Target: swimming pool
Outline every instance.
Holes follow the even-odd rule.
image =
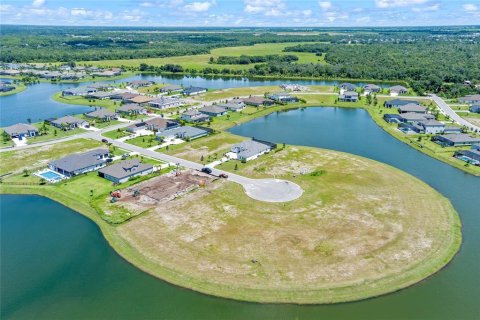
[[[48,170],[39,171],[41,172],[36,173],[36,175],[52,183],[58,182],[64,178],[61,174],[55,172],[47,169]]]

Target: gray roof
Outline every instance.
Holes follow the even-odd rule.
[[[159,91],[163,92],[174,91],[178,91],[183,89],[183,87],[179,85],[168,85],[159,89],[161,90]]]
[[[419,104],[417,103],[419,102],[412,100],[395,99],[391,100],[384,102],[389,105],[396,105],[401,106],[413,103],[414,104]]]
[[[426,111],[426,107],[424,107],[415,103],[407,103],[409,104],[404,104],[406,105],[399,106],[398,110],[401,112],[421,112],[425,113]]]
[[[380,90],[381,88],[381,87],[375,84],[368,84],[364,86],[364,89],[369,90]]]
[[[103,98],[107,98],[116,95],[114,92],[105,92],[101,91],[99,92],[89,93],[88,96],[95,98],[99,98],[99,99]]]
[[[119,162],[103,168],[99,170],[99,172],[113,177],[117,179],[122,179],[133,175],[138,173],[153,169],[153,165],[141,163],[140,159],[132,159]]]
[[[112,117],[116,115],[117,114],[105,108],[100,108],[98,109],[93,111],[86,114],[90,117],[101,118],[108,117]]]
[[[389,88],[390,91],[397,92],[404,91],[408,91],[408,89],[406,87],[398,85],[394,86],[393,86]]]
[[[226,103],[216,105],[218,106],[224,108],[228,110],[235,110],[244,108],[245,106],[242,101],[242,104],[230,102],[231,103]]]
[[[247,140],[233,145],[231,149],[231,151],[237,153],[237,157],[240,158],[249,158],[256,155],[260,153],[271,149],[272,147],[269,145],[253,140]]]
[[[137,104],[131,103],[130,104],[126,104],[121,106],[118,108],[117,107],[117,111],[126,112],[138,110],[145,110],[145,108]]]
[[[26,133],[30,131],[34,131],[38,132],[38,129],[35,127],[29,124],[17,123],[19,124],[14,124],[14,125],[3,128],[4,131],[11,136],[12,135],[16,135]]]
[[[194,87],[192,86],[184,89],[184,93],[188,94],[193,93],[205,91],[208,89],[201,87]]]
[[[94,88],[83,86],[79,86],[81,87],[72,88],[61,91],[64,92],[75,94],[86,94],[91,93],[96,91],[96,89]]]
[[[177,136],[180,138],[190,138],[194,137],[208,134],[208,131],[206,130],[195,127],[187,126],[183,126],[175,128],[165,130],[156,134],[158,135],[156,136]]]
[[[433,115],[425,114],[414,113],[408,112],[409,113],[404,113],[400,115],[401,117],[402,118],[408,121],[417,121],[415,120],[422,121],[428,119],[434,119],[434,117]]]
[[[420,122],[423,126],[445,126],[445,124],[443,124],[443,123],[436,120],[425,120]]]
[[[95,166],[106,162],[106,159],[99,159],[100,154],[101,155],[109,154],[109,150],[104,148],[99,148],[82,153],[72,154],[67,156],[63,158],[50,162],[49,164],[67,172],[72,172],[93,166]]]
[[[71,116],[66,116],[62,117],[52,121],[51,122],[55,124],[60,125],[65,124],[63,125],[70,124],[77,124],[86,122],[85,120],[81,119]]]
[[[339,85],[340,88],[346,90],[355,90],[356,88],[356,86],[354,84],[350,83],[343,83]]]
[[[460,133],[457,133],[453,134],[448,134],[438,136],[441,137],[444,139],[455,143],[456,142],[472,142],[476,143],[480,142],[480,138],[478,138],[472,137],[466,134]]]
[[[203,113],[204,112],[219,114],[217,113],[223,113],[227,111],[225,108],[218,106],[212,105],[210,106],[206,106],[202,108],[199,109],[199,111]]]
[[[164,105],[174,103],[181,102],[181,100],[168,97],[161,96],[163,97],[159,97],[149,102],[151,104],[155,104]]]

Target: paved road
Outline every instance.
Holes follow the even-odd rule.
[[[458,115],[445,101],[436,95],[432,94],[428,95],[437,105],[440,109],[441,111],[444,115],[448,115],[452,120],[463,126],[465,126],[470,129],[468,130],[476,131],[480,131],[480,127],[476,126],[477,125],[472,124]]]

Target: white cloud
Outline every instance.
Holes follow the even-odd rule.
[[[318,4],[321,9],[326,10],[330,9],[332,7],[332,3],[329,1],[319,1]]]
[[[0,4],[0,12],[7,12],[13,9],[13,6],[6,4]]]
[[[305,16],[307,17],[312,15],[313,14],[312,10],[306,9],[308,10],[302,10],[301,13]]]
[[[44,5],[45,4],[45,0],[33,0],[32,2],[32,6],[35,7],[40,7]]]
[[[439,10],[440,6],[439,4],[433,4],[428,6],[422,7],[416,7],[412,8],[412,11],[417,12],[424,12],[435,11]]]
[[[208,1],[204,1],[206,2],[193,2],[185,5],[184,8],[184,9],[189,11],[192,12],[203,12],[208,11],[215,2],[214,1],[210,2]]]
[[[368,16],[364,16],[364,17],[357,18],[355,21],[360,24],[364,24],[370,22],[371,20],[372,19]]]
[[[274,16],[281,15],[281,13],[286,7],[285,3],[281,0],[245,0],[245,7],[244,11],[248,13],[262,13],[267,16]]]
[[[477,5],[469,3],[463,5],[463,9],[468,12],[476,12],[478,9]]]
[[[87,16],[87,12],[88,13],[86,9],[82,8],[72,8],[70,13],[71,13],[72,16]]]
[[[423,4],[429,1],[427,0],[375,0],[375,3],[378,8],[392,8],[409,6]]]

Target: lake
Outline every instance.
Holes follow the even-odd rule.
[[[416,285],[396,293],[358,302],[333,305],[317,305],[311,306],[260,304],[240,302],[208,296],[167,284],[140,271],[126,262],[110,248],[93,222],[69,209],[46,198],[35,196],[1,195],[1,203],[2,319],[93,319],[144,319],[148,318],[179,319],[418,319],[478,319],[480,315],[478,299],[480,295],[480,232],[480,178],[472,176],[423,154],[397,140],[377,126],[363,109],[321,108],[308,108],[272,114],[232,128],[231,133],[283,143],[328,148],[357,154],[390,164],[423,180],[450,199],[462,218],[464,239],[461,250],[454,260],[441,272]]]

